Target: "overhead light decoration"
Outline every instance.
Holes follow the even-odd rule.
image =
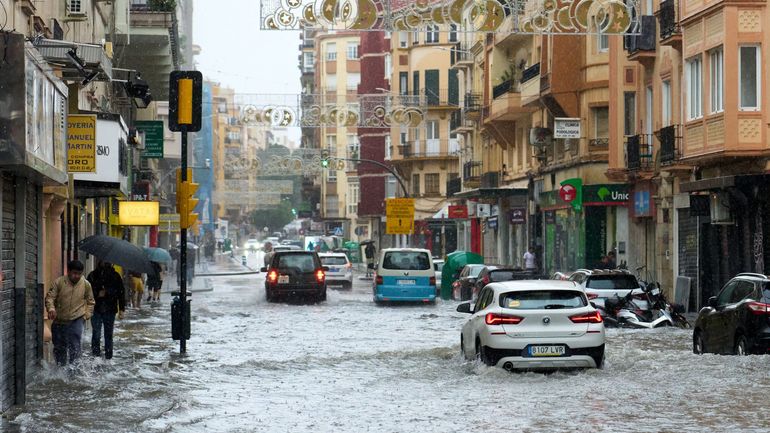
[[[450,24],[455,26],[451,31],[468,32],[499,32],[529,34],[639,34],[639,17],[641,13],[639,0],[411,0],[261,0],[261,29],[266,30],[291,30],[304,29],[374,31],[419,31],[438,26],[439,31],[450,32]]]

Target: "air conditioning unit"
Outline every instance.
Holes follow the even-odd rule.
[[[530,144],[535,147],[543,147],[547,146],[551,144],[552,136],[551,130],[547,128],[530,128]]]
[[[719,192],[715,193],[711,193],[709,198],[710,204],[710,212],[711,224],[730,225],[734,223],[730,210],[730,202],[729,195],[725,192]]]
[[[66,0],[66,4],[65,15],[69,20],[83,20],[87,18],[87,9],[86,4],[87,0]]]

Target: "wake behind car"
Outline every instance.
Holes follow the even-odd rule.
[[[269,267],[262,268],[262,272],[268,272],[265,282],[266,298],[268,302],[274,302],[278,297],[283,296],[311,297],[318,301],[326,301],[326,273],[328,269],[323,266],[317,253],[304,251],[280,251],[273,254]]]
[[[436,279],[430,252],[424,249],[393,248],[381,250],[375,277],[375,283],[373,289],[374,301],[378,303],[395,301],[404,302],[436,302]]]
[[[347,290],[352,289],[353,277],[352,266],[346,254],[342,253],[321,253],[319,255],[322,265],[329,268],[326,277],[327,285],[330,286],[338,285]]]
[[[465,303],[459,305],[456,311],[471,314],[461,332],[461,351],[467,359],[478,358],[488,366],[501,366],[507,370],[542,370],[566,368],[602,368],[604,359],[605,332],[602,317],[589,302],[583,290],[571,282],[548,280],[533,281],[514,281],[488,284],[481,292],[475,304]]]
[[[743,355],[750,354],[762,354],[770,352],[770,277],[760,274],[743,273],[738,275],[726,283],[717,296],[709,298],[707,306],[701,309],[694,327],[693,340],[693,353],[700,354],[710,352],[714,353]]]

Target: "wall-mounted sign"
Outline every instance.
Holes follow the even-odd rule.
[[[490,229],[496,230],[498,227],[498,217],[494,216],[496,217],[490,217],[487,221],[487,227]]]
[[[180,214],[161,214],[159,218],[159,222],[158,226],[160,232],[179,232],[180,228]]]
[[[583,202],[583,184],[581,178],[571,178],[573,179],[568,179],[560,183],[561,187],[559,190],[559,195],[563,202],[570,204],[574,211],[578,212],[582,210]]]
[[[448,208],[448,217],[451,219],[464,219],[468,218],[468,207],[465,205],[450,205]]]
[[[91,189],[97,184],[101,184],[103,188],[110,188],[118,191],[127,197],[130,193],[128,182],[129,163],[127,142],[128,128],[119,115],[104,113],[98,113],[96,123],[96,171],[89,173],[75,173],[74,177],[75,181],[86,181]]]
[[[526,224],[526,208],[513,208],[510,212],[510,224]]]
[[[155,226],[159,225],[159,202],[151,201],[120,201],[119,204],[118,220],[120,225],[127,226]]]
[[[164,126],[163,121],[135,121],[135,128],[143,134],[144,143],[144,150],[141,155],[142,158],[164,158]]]
[[[73,173],[96,173],[97,169],[97,163],[96,159],[97,145],[96,139],[97,119],[96,115],[68,115],[67,127],[68,172]]]
[[[581,138],[581,122],[579,118],[554,118],[554,138],[565,139],[577,139]]]
[[[477,210],[476,215],[481,218],[485,217],[489,217],[491,213],[491,206],[488,204],[484,204],[480,203],[478,204],[477,205]]]
[[[623,205],[628,204],[631,200],[631,196],[628,185],[624,184],[600,184],[596,185],[587,185],[583,187],[583,202],[592,204],[619,205]]]
[[[648,217],[652,216],[651,209],[652,211],[650,196],[650,191],[642,190],[634,192],[634,216],[639,217]]]

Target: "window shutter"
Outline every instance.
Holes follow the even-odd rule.
[[[427,103],[430,106],[434,106],[439,104],[439,70],[425,70],[425,87],[426,91]]]
[[[459,105],[459,90],[458,71],[455,69],[450,69],[448,72],[448,102],[450,105],[457,106]]]
[[[413,74],[413,95],[419,95],[420,89],[420,80],[419,71],[414,71]]]

